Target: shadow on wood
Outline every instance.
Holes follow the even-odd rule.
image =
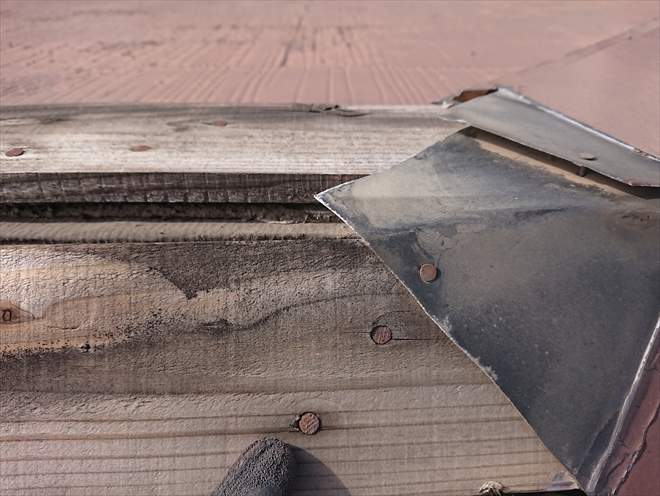
[[[300,493],[311,494],[315,491],[328,496],[351,496],[351,493],[337,476],[333,470],[316,457],[309,452],[295,446],[292,446],[294,454],[298,463],[298,470],[295,482],[293,496]]]

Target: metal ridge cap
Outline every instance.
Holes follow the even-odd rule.
[[[553,109],[549,108],[534,100],[507,87],[502,86],[497,88],[497,91],[508,97],[517,99],[555,117],[605,140],[625,148],[650,160],[660,163],[660,158],[648,152],[644,151],[590,126]]]
[[[655,156],[537,102],[506,87],[497,87],[483,90],[463,90],[453,95],[434,102],[442,107],[439,117],[444,120],[460,122],[569,161],[581,168],[581,175],[588,169],[634,187],[660,187],[660,158]],[[523,105],[530,110],[522,110],[517,104]],[[599,151],[598,156],[586,151]],[[543,133],[547,133],[548,139],[544,139]]]

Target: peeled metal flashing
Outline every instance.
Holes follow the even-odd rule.
[[[505,88],[498,88],[489,90],[471,90],[436,102],[442,107],[441,116],[444,120],[459,121],[527,146],[567,160],[577,165],[632,186],[660,187],[660,159],[535,102],[524,96]]]
[[[392,169],[339,186],[317,195],[317,199],[338,215],[364,239],[406,287],[440,328],[489,375],[533,428],[545,445],[568,469],[587,493],[596,495],[605,465],[614,447],[639,380],[639,375],[653,343],[660,311],[660,202],[655,188],[606,187],[563,171],[486,149],[484,143],[460,131]],[[429,283],[420,278],[420,268],[427,263],[436,268],[437,276]]]

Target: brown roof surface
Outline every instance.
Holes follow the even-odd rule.
[[[660,157],[660,30],[656,19],[633,30],[567,56],[560,60],[543,64],[517,74],[502,78],[497,81],[512,87],[543,104],[588,124],[614,137]]]

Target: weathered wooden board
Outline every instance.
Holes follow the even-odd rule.
[[[0,222],[0,241],[15,244],[28,243],[32,244],[37,243],[51,244],[56,243],[85,243],[164,242],[232,240],[237,241],[308,239],[307,240],[332,238],[336,239],[359,238],[345,223],[279,223],[257,222],[242,223],[238,222],[148,222],[113,221],[99,222],[57,222],[49,223],[25,222]]]
[[[2,245],[2,339],[0,488],[5,495],[79,495],[208,494],[243,448],[261,436],[275,436],[294,446],[300,466],[296,495],[475,494],[484,482],[492,480],[518,491],[572,488],[573,482],[501,393],[473,363],[447,339],[371,251],[356,239],[321,239],[296,240],[27,245]],[[322,419],[322,431],[308,437],[289,428],[298,414],[314,410]],[[375,345],[369,334],[376,325],[389,326],[394,338],[385,345]]]
[[[302,466],[295,494],[375,495],[384,494],[475,494],[485,481],[494,480],[518,491],[573,488],[575,484],[495,386],[444,336],[379,260],[346,227],[311,207],[312,195],[331,185],[395,165],[460,127],[437,119],[437,106],[320,111],[312,106],[102,106],[11,107],[2,110],[2,149],[24,148],[22,156],[1,156],[2,212],[8,222],[0,223],[1,330],[0,487],[6,494],[208,494],[243,448],[258,437],[274,435],[293,445]],[[324,427],[316,436],[304,436],[289,426],[305,410],[319,413]],[[376,346],[369,333],[382,324],[394,333],[390,343]],[[259,223],[221,222],[216,220],[263,220]],[[130,149],[141,144],[151,148],[138,152]]]
[[[433,105],[402,107],[361,107],[350,110],[322,111],[311,105],[252,106],[208,105],[45,105],[2,107],[0,123],[0,189],[3,202],[276,202],[288,203],[313,202],[313,194],[343,182],[393,166],[459,129],[461,125],[438,119],[439,108]],[[25,150],[21,156],[8,157],[5,152],[16,147]],[[149,146],[146,151],[132,151],[135,146]],[[213,125],[217,121],[227,122],[224,126]]]

